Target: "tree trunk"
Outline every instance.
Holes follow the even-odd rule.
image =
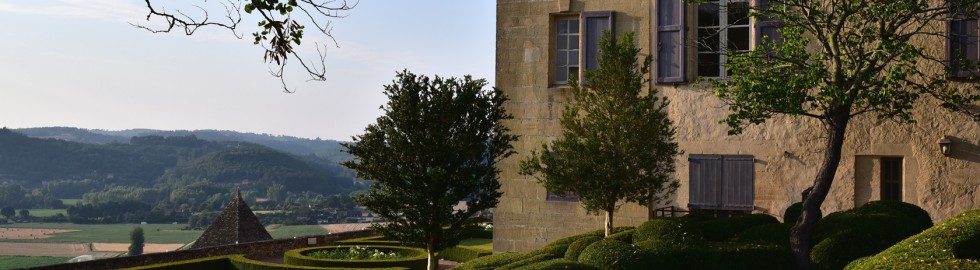
[[[427,248],[428,257],[427,262],[428,260],[427,269],[430,270],[438,270],[439,266],[439,260],[435,255],[435,250],[433,250],[433,245],[429,244]]]
[[[808,270],[812,268],[809,254],[813,246],[812,237],[817,222],[820,218],[820,207],[827,196],[834,180],[840,162],[848,119],[846,112],[843,117],[834,117],[830,122],[830,128],[824,160],[817,174],[812,187],[812,192],[804,200],[801,214],[792,228],[790,242],[797,264],[797,270]]]
[[[608,210],[606,211],[605,228],[605,237],[608,237],[611,233],[612,235],[613,223],[613,218],[614,218],[613,214],[615,210],[614,209],[612,210]]]

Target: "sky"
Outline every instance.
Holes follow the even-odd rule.
[[[418,1],[362,0],[343,18],[331,20],[336,44],[308,27],[303,44],[326,43],[326,82],[308,82],[305,71],[287,70],[287,85],[296,93],[284,93],[279,79],[269,75],[270,66],[262,61],[263,50],[248,39],[257,28],[257,20],[244,13],[240,40],[230,30],[205,28],[190,36],[179,33],[153,33],[133,27],[130,23],[160,26],[159,21],[145,21],[148,10],[142,0],[48,0],[42,1],[0,0],[0,126],[15,128],[58,126],[113,130],[144,128],[168,130],[216,129],[324,139],[350,140],[384,112],[379,108],[385,104],[384,85],[391,84],[397,72],[405,69],[428,76],[459,77],[466,75],[486,79],[490,88],[494,83],[495,1],[424,0]],[[299,48],[310,60],[316,56],[311,45]],[[156,0],[175,5],[182,1]],[[216,10],[210,13],[212,17],[223,14]]]

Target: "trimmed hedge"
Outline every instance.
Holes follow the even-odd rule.
[[[501,270],[509,270],[518,268],[537,263],[546,261],[551,260],[557,258],[553,254],[543,253],[506,264],[496,269]]]
[[[359,238],[338,241],[334,244],[341,245],[366,245],[389,246],[401,246],[401,243],[398,241],[389,239],[382,236],[373,236],[369,237]]]
[[[544,261],[524,266],[518,268],[514,268],[514,270],[566,270],[564,269],[573,270],[571,269],[580,270],[597,270],[601,269],[592,266],[575,261],[567,259],[554,259],[552,260]]]
[[[486,270],[495,269],[510,263],[525,259],[532,257],[526,253],[499,253],[474,259],[460,265],[452,269],[457,270]]]
[[[980,263],[977,258],[980,253],[980,215],[980,209],[964,212],[942,223],[932,227],[912,237],[906,239],[871,257],[856,260],[847,265],[845,269],[852,270],[885,269],[980,269]]]
[[[774,217],[763,214],[750,214],[748,215],[741,215],[728,218],[722,218],[703,222],[698,224],[705,240],[714,241],[723,241],[731,239],[743,231],[753,227],[768,224],[775,224],[780,222]]]
[[[802,202],[798,202],[791,205],[784,211],[783,218],[784,219],[783,223],[790,224],[795,224],[797,219],[798,219],[802,212]],[[819,217],[823,217],[822,212],[817,208],[817,214]]]
[[[872,201],[856,209],[860,213],[880,213],[895,212],[906,216],[915,222],[909,225],[911,225],[924,230],[934,225],[930,216],[925,210],[913,204],[899,201]]]
[[[489,251],[459,246],[443,249],[437,254],[440,258],[452,261],[461,262],[465,262],[481,257],[491,255],[493,251]]]
[[[604,269],[644,269],[644,266],[648,266],[652,264],[649,254],[629,244],[620,241],[609,239],[604,239],[591,244],[583,250],[578,259],[581,263]]]
[[[818,221],[816,231],[813,239],[815,244],[810,254],[811,260],[815,269],[841,269],[855,259],[876,254],[901,241],[926,229],[922,220],[916,220],[909,214],[914,212],[906,206],[891,207],[897,203],[870,203],[863,206],[846,211],[833,213]]]
[[[156,270],[175,270],[198,269],[213,269],[217,270],[228,269],[234,269],[229,260],[233,255],[226,255],[222,256],[209,257],[197,259],[171,262],[128,268],[124,268],[124,270],[147,270],[151,269]]]
[[[575,241],[568,247],[564,256],[565,259],[573,261],[577,261],[582,251],[588,246],[604,238],[595,236],[581,238]]]
[[[710,242],[703,242],[697,245],[679,246],[666,242],[649,240],[635,245],[639,248],[647,251],[649,260],[660,269],[727,269],[738,270],[742,269],[751,270],[773,270],[794,269],[795,263],[791,252],[788,248],[768,243]]]
[[[617,240],[626,243],[631,244],[635,229],[631,229],[612,234],[607,237],[607,239]]]
[[[370,268],[393,267],[403,267],[422,270],[426,269],[428,256],[427,252],[419,248],[415,248],[396,246],[358,246],[363,248],[396,251],[406,255],[408,258],[389,260],[346,260],[324,259],[311,257],[306,255],[313,252],[330,249],[346,249],[354,246],[330,246],[328,247],[314,247],[289,250],[284,255],[284,260],[286,264],[293,265],[311,266],[320,267],[355,267]]]
[[[774,223],[772,224],[768,224],[752,227],[742,232],[737,236],[736,241],[741,242],[762,242],[774,244],[788,248],[790,246],[789,241],[791,232],[792,224],[778,223]]]
[[[693,225],[694,222],[679,218],[656,218],[645,222],[635,229],[632,242],[637,243],[647,241],[662,241],[674,244],[685,244],[697,242],[702,239],[702,235],[696,226]]]
[[[408,270],[409,268],[400,267],[380,268],[330,268],[307,266],[288,265],[265,262],[253,260],[246,258],[242,255],[232,255],[229,259],[235,270]]]

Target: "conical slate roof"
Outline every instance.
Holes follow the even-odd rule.
[[[191,248],[198,248],[227,245],[267,240],[273,239],[242,198],[239,190],[236,190],[236,197],[212,222],[195,242]]]

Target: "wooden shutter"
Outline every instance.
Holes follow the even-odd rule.
[[[948,21],[948,27],[947,48],[949,65],[951,69],[951,77],[956,78],[966,78],[972,75],[974,70],[964,69],[961,65],[961,60],[966,60],[970,61],[971,66],[976,64],[980,59],[980,44],[978,28],[978,20],[973,16],[966,16],[961,14],[957,14]]]
[[[744,210],[749,211],[754,208],[754,157],[745,155],[731,155],[729,156],[724,156],[722,164],[723,170],[721,208],[727,210]]]
[[[685,31],[686,23],[685,4],[684,0],[657,0],[656,13],[657,31],[656,36],[657,64],[657,83],[666,84],[677,84],[685,82],[686,60],[686,48]]]
[[[590,70],[598,67],[599,45],[599,40],[604,32],[608,31],[614,33],[614,11],[590,11],[581,13],[582,35],[582,51],[583,53],[582,66],[584,70]]]
[[[781,44],[783,41],[782,37],[778,34],[777,30],[783,26],[781,22],[773,18],[762,17],[757,20],[755,26],[756,30],[755,41],[755,46],[763,46],[762,40],[764,36],[768,36],[771,43]],[[760,10],[765,10],[771,7],[769,0],[756,0],[756,8]]]
[[[718,209],[720,206],[720,197],[722,166],[722,158],[718,155],[689,155],[689,208],[692,209]]]

